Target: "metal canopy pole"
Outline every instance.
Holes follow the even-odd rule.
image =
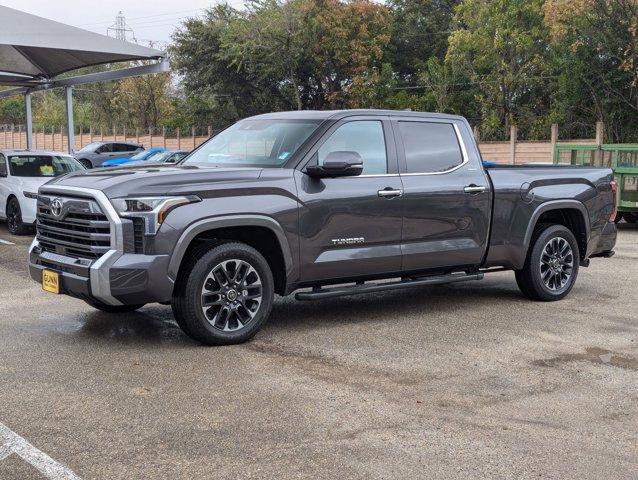
[[[67,150],[69,154],[73,154],[74,146],[74,130],[73,109],[72,86],[66,86],[65,89],[66,106],[67,122],[67,130],[68,148]]]
[[[26,144],[27,150],[33,150],[33,133],[32,112],[31,93],[27,92],[25,95],[25,108],[26,130]]]

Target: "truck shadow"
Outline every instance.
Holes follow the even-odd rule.
[[[139,345],[147,345],[168,344],[188,346],[200,345],[185,335],[173,319],[170,307],[159,305],[151,305],[140,311],[122,314],[115,316],[98,311],[92,311],[85,314],[79,320],[79,327],[77,331],[80,337],[90,340],[110,341],[128,343]]]
[[[623,222],[617,224],[617,229],[623,231],[638,231],[638,223],[627,223],[623,221]]]
[[[471,287],[458,285],[418,287],[403,290],[306,302],[297,301],[292,297],[276,298],[270,318],[263,329],[285,338],[285,329],[310,330],[343,324],[362,324],[383,321],[395,321],[407,315],[415,315],[434,316],[465,308],[475,308],[477,304],[489,298],[509,305],[520,302],[527,302],[513,284],[511,288],[495,285],[475,285]],[[201,344],[190,339],[177,325],[168,306],[150,305],[137,312],[115,315],[95,311],[80,314],[74,328],[67,328],[57,333],[74,334],[78,340],[95,341],[110,341],[134,345],[149,345],[168,344],[172,346],[194,347]]]
[[[265,327],[267,329],[293,328],[298,330],[348,323],[352,324],[385,321],[395,321],[406,315],[423,315],[427,322],[427,316],[441,315],[467,308],[476,309],[477,304],[489,299],[506,304],[529,302],[518,290],[515,284],[510,288],[499,285],[481,285],[475,284],[471,287],[467,284],[462,287],[458,285],[447,285],[418,287],[373,294],[358,295],[307,302],[297,301],[292,298],[283,298],[275,303],[271,317]]]

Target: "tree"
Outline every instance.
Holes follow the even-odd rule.
[[[11,97],[4,99],[0,99],[0,124],[22,124],[24,121],[25,111],[24,100],[17,97]]]
[[[527,134],[539,129],[539,123],[544,124],[548,110],[545,93],[552,78],[551,68],[547,61],[549,32],[545,24],[541,8],[544,0],[464,0],[456,9],[455,21],[460,26],[450,34],[446,63],[464,73],[472,81],[476,101],[481,110],[482,121],[481,130],[488,135],[508,136],[510,124],[518,124],[520,132]]]
[[[556,96],[557,101],[552,113],[573,136],[581,133],[583,124],[591,124],[598,119],[605,122],[608,135],[612,141],[619,142],[638,138],[638,2],[634,0],[548,0],[542,9],[551,32],[552,43],[557,53],[557,69],[560,73],[559,87]]]
[[[388,79],[383,70],[382,59],[390,37],[390,17],[387,7],[365,0],[346,2],[338,0],[257,0],[249,2],[243,11],[234,10],[227,5],[220,5],[208,11],[204,20],[188,20],[174,37],[173,55],[174,65],[182,77],[186,97],[208,98],[211,118],[231,111],[238,118],[269,110],[338,108],[368,106],[379,100],[378,91]],[[228,122],[237,118],[224,118]]]
[[[398,78],[406,85],[414,85],[418,79],[420,73],[427,69],[427,63],[432,57],[443,60],[447,51],[448,41],[455,6],[459,4],[461,0],[389,0],[387,3],[392,15],[392,33],[386,56]]]

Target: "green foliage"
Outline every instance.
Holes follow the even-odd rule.
[[[0,124],[22,124],[24,121],[25,112],[24,99],[14,97],[0,100]]]
[[[454,7],[459,4],[461,0],[389,0],[387,4],[392,14],[393,20],[392,36],[386,54],[398,78],[408,84],[414,84],[431,58],[444,58],[447,50],[448,38],[454,15]]]
[[[523,132],[528,132],[536,127],[535,122],[548,113],[541,96],[552,79],[551,68],[547,62],[549,32],[544,23],[541,7],[544,0],[465,0],[456,10],[456,20],[460,27],[450,35],[446,63],[464,73],[473,84],[476,100],[479,105],[482,117],[489,120],[482,130],[483,135],[497,135],[499,130],[505,135],[509,132],[509,126],[516,123]]]

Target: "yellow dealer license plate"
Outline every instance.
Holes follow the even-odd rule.
[[[58,273],[46,270],[43,270],[42,275],[42,286],[43,290],[47,291],[52,293],[59,294],[59,275]]]

